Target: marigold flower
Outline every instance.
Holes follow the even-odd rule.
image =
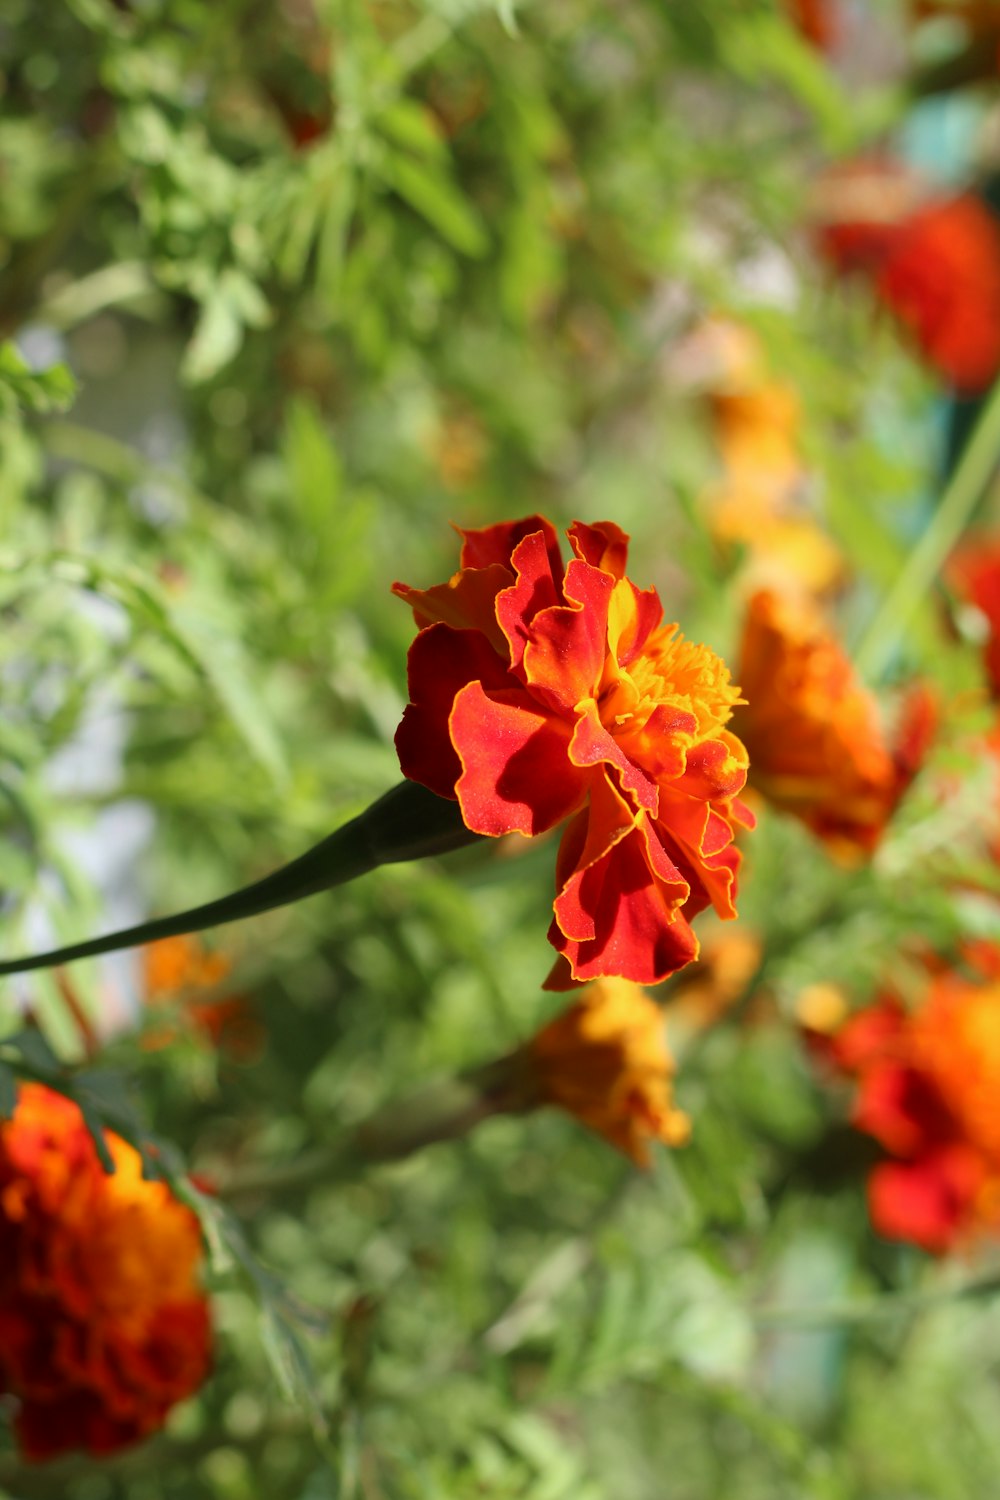
[[[819,1047],[841,1072],[858,1080],[851,1120],[857,1128],[879,1142],[888,1158],[875,1167],[868,1184],[870,1209],[875,1228],[888,1237],[909,1240],[934,1253],[942,1253],[984,1231],[1000,1231],[1000,1120],[995,1102],[1000,1091],[1000,952],[993,944],[971,944],[963,955],[975,978],[944,968],[931,972],[926,997],[918,1010],[910,1013],[891,993],[851,1018]]]
[[[922,763],[936,725],[934,702],[926,688],[914,687],[904,709],[895,746],[890,749],[885,741],[875,700],[858,679],[846,654],[815,608],[805,600],[762,590],[750,599],[743,637],[741,672],[747,697],[734,722],[751,753],[752,784],[768,801],[799,818],[836,853],[848,857],[872,853],[891,816]]]
[[[625,576],[628,537],[613,523],[574,524],[568,532],[575,556],[564,570],[555,529],[543,518],[533,517],[464,532],[460,571],[447,583],[422,591],[397,583],[393,590],[411,605],[420,630],[409,652],[410,700],[395,738],[403,773],[443,797],[457,799],[466,827],[481,835],[538,835],[570,818],[557,858],[555,911],[548,938],[561,956],[547,983],[554,989],[610,974],[655,984],[698,954],[690,919],[710,904],[723,916],[732,918],[739,856],[733,842],[736,824],[753,822],[736,797],[746,780],[747,752],[726,726],[739,695],[724,663],[708,648],[685,641],[673,625],[661,626],[662,608],[655,589],[640,591]]]
[[[0,1391],[18,1400],[15,1430],[25,1457],[41,1460],[75,1448],[99,1455],[114,1452],[160,1428],[172,1406],[200,1386],[210,1366],[211,1338],[208,1302],[197,1284],[202,1254],[197,1219],[162,1183],[142,1180],[139,1153],[113,1133],[104,1136],[116,1169],[112,1176],[103,1171],[77,1105],[40,1085],[23,1085],[14,1117],[0,1126]]]
[[[649,1141],[658,1140],[672,1146],[683,1144],[690,1132],[687,1116],[674,1107],[670,1089],[675,1066],[667,1045],[665,1015],[658,1005],[635,984],[621,978],[598,979],[514,1056],[531,1104],[551,1104],[569,1113],[642,1166],[650,1165]]]
[[[891,311],[911,336],[927,362],[961,393],[974,394],[988,387],[1000,367],[1000,225],[987,206],[970,192],[943,198],[929,195],[910,173],[891,162],[859,161],[830,173],[820,192],[819,246],[837,271],[865,273],[878,300]]]
[[[250,1012],[246,996],[234,995],[205,1000],[197,998],[199,992],[214,991],[224,984],[232,969],[232,960],[226,953],[206,949],[197,935],[181,935],[161,939],[142,948],[146,1005],[154,1009],[180,1000],[186,1017],[194,1029],[212,1043],[234,1056],[249,1058],[260,1050],[263,1029]],[[170,1027],[157,1028],[145,1034],[144,1045],[154,1048],[165,1046],[175,1039],[176,1032]]]

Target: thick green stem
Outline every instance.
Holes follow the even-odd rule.
[[[404,781],[359,815],[302,856],[255,883],[206,904],[122,930],[46,952],[0,962],[0,976],[55,965],[235,921],[287,905],[350,881],[386,863],[403,862],[449,851],[479,840],[464,824],[457,804],[437,796],[414,782]]]
[[[876,676],[882,671],[952,548],[966,526],[1000,459],[1000,380],[994,386],[959,463],[925,532],[915,545],[866,634],[856,654],[856,665],[863,676]]]

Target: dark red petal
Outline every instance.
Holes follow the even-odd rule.
[[[540,515],[533,515],[514,521],[503,521],[486,528],[474,529],[457,528],[463,539],[461,558],[461,568],[483,568],[499,562],[510,568],[513,554],[521,540],[534,533],[541,533],[549,559],[549,570],[554,578],[561,579],[563,567],[558,535],[550,521]]]
[[[629,535],[611,521],[588,524],[577,521],[569,528],[568,535],[576,557],[611,574],[616,580],[624,577],[627,565]]]
[[[408,658],[408,680],[411,703],[407,706],[394,738],[403,774],[441,796],[455,798],[455,784],[463,769],[450,737],[449,718],[457,693],[471,681],[481,681],[489,688],[506,687],[512,682],[502,659],[478,630],[456,630],[446,624],[435,624],[420,632],[412,643]]]

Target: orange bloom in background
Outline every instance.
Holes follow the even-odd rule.
[[[794,585],[816,595],[832,590],[844,580],[844,556],[807,503],[811,480],[800,450],[801,409],[798,394],[788,382],[770,376],[763,348],[751,329],[724,318],[708,318],[683,343],[676,362],[679,375],[704,390],[722,470],[722,478],[704,497],[713,538],[726,550],[738,545],[745,553],[743,577],[754,586]]]
[[[521,1073],[531,1104],[550,1104],[571,1114],[641,1166],[650,1165],[650,1141],[658,1140],[673,1147],[685,1143],[689,1134],[689,1119],[672,1103],[673,1060],[667,1046],[665,1015],[658,1005],[636,985],[625,979],[611,978],[596,981],[516,1054],[516,1069]]]
[[[857,678],[849,658],[816,609],[805,601],[761,590],[749,602],[743,637],[741,672],[747,700],[738,710],[735,723],[751,756],[751,785],[775,806],[799,818],[837,854],[853,857],[871,855],[896,807],[922,764],[937,724],[936,706],[927,688],[916,686],[905,703],[895,746],[887,746],[874,697]]]
[[[251,1012],[245,996],[222,996],[213,1000],[198,1000],[198,992],[216,990],[224,984],[232,969],[232,960],[226,953],[206,949],[196,934],[169,937],[147,945],[142,950],[145,1003],[153,1008],[179,1003],[186,1018],[196,1032],[234,1057],[250,1060],[259,1053],[263,1042],[263,1029]],[[154,1029],[143,1039],[150,1048],[162,1047],[176,1039],[176,1031],[168,1027]]]
[[[759,970],[763,954],[761,938],[740,923],[734,929],[722,930],[703,943],[700,958],[680,974],[671,986],[666,1002],[672,1033],[676,1040],[679,1033],[694,1033],[715,1024],[739,1001],[747,995],[747,990]]]
[[[829,1038],[820,1038],[819,1048],[841,1072],[858,1080],[852,1115],[853,1125],[879,1142],[888,1158],[875,1167],[869,1181],[869,1202],[873,1225],[887,1237],[911,1241],[938,1255],[984,1232],[1000,1232],[1000,969],[1000,949],[990,943],[970,943],[963,956],[974,978],[943,968],[931,969],[927,994],[919,1010],[910,1013],[892,994],[853,1016]]]
[[[1000,368],[1000,224],[987,206],[971,193],[937,197],[909,171],[892,162],[864,160],[836,168],[827,175],[817,192],[817,225],[820,250],[838,272],[865,274],[877,298],[905,328],[928,363],[960,392],[973,395],[989,386]]]
[[[952,555],[946,569],[946,580],[958,595],[981,613],[986,627],[986,637],[983,648],[984,664],[993,696],[1000,697],[1000,536],[969,535]]]
[[[836,7],[830,0],[786,0],[786,9],[793,23],[803,36],[821,51],[826,51],[830,49],[837,34]]]
[[[555,530],[547,520],[533,517],[462,533],[461,568],[449,582],[422,591],[397,583],[393,590],[412,606],[419,631],[408,657],[409,701],[395,739],[404,775],[459,803],[466,826],[477,834],[534,836],[569,820],[557,857],[555,910],[548,937],[560,956],[547,984],[554,989],[609,975],[654,984],[690,961],[699,951],[689,920],[711,904],[724,917],[733,917],[739,855],[734,845],[736,824],[752,825],[752,817],[737,799],[747,775],[747,751],[726,727],[739,694],[724,663],[709,648],[685,641],[673,625],[661,625],[662,607],[654,589],[640,591],[625,575],[628,537],[613,523],[574,524],[569,532],[574,558],[564,567]]]
[[[116,1169],[112,1176],[104,1173],[77,1105],[51,1090],[29,1083],[21,1088],[14,1118],[0,1125],[0,1392],[16,1399],[15,1431],[24,1456],[39,1460],[79,1448],[93,1455],[110,1454],[160,1429],[170,1409],[204,1382],[212,1358],[209,1305],[199,1286],[201,1243],[197,1219],[162,1183],[143,1181],[139,1153],[110,1131],[104,1135]]]

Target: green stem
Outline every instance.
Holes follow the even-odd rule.
[[[46,952],[0,962],[1,976],[55,965],[235,921],[286,905],[350,881],[386,863],[402,862],[449,851],[477,841],[480,836],[467,830],[457,803],[441,798],[414,782],[403,781],[357,817],[303,855],[255,883],[206,904],[122,930]]]
[[[226,1201],[240,1200],[264,1194],[270,1196],[354,1177],[370,1166],[401,1160],[433,1144],[464,1137],[482,1121],[502,1112],[526,1107],[518,1091],[518,1074],[511,1058],[505,1058],[455,1077],[441,1080],[404,1099],[393,1101],[326,1147],[315,1150],[289,1162],[253,1166],[234,1172],[215,1188],[216,1196]]]
[[[973,433],[926,531],[911,551],[901,571],[868,630],[856,654],[856,664],[861,675],[874,676],[881,672],[951,549],[963,531],[992,474],[1000,456],[1000,380],[993,386]]]

